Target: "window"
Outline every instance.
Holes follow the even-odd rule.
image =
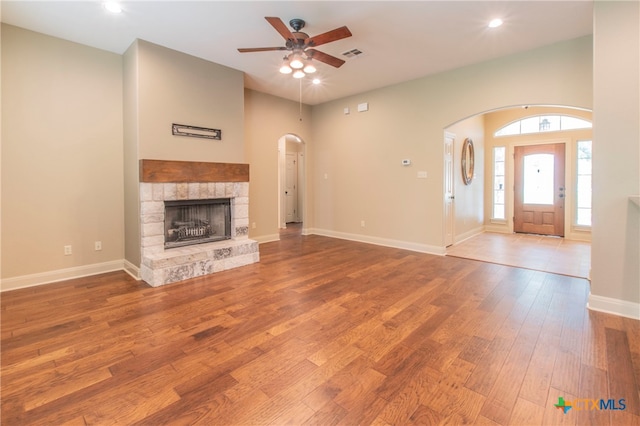
[[[506,151],[505,147],[494,147],[493,151],[494,155],[494,178],[493,207],[493,211],[492,218],[505,220],[505,151]]]
[[[543,115],[529,117],[510,123],[495,132],[493,136],[505,136],[555,131],[562,131],[588,128],[592,128],[592,123],[583,119],[575,117],[563,115]]]
[[[577,174],[576,203],[577,207],[576,218],[576,225],[581,226],[591,226],[591,211],[592,189],[592,141],[578,141],[577,146]]]
[[[532,154],[524,156],[523,173],[523,200],[524,204],[554,205],[554,154]]]

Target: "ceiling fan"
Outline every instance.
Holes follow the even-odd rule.
[[[294,72],[293,76],[298,78],[304,76],[304,72],[300,75],[302,69],[307,73],[315,72],[315,68],[312,64],[310,60],[316,60],[332,66],[338,68],[346,62],[338,58],[315,49],[318,46],[352,36],[350,30],[345,26],[311,37],[307,34],[300,31],[306,24],[304,20],[298,18],[290,20],[289,24],[293,30],[293,32],[288,28],[280,18],[276,17],[264,17],[286,41],[285,46],[273,47],[247,48],[239,48],[238,51],[242,53],[252,52],[273,51],[291,51],[285,57],[285,63],[281,69],[281,72],[286,73]]]

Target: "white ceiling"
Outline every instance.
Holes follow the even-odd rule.
[[[245,72],[245,87],[297,101],[301,91],[304,103],[313,105],[346,96],[585,35],[592,34],[592,0],[557,1],[225,1],[121,1],[123,12],[117,15],[107,12],[98,1],[1,1],[1,20],[5,23],[121,54],[138,38],[192,55]],[[352,37],[321,46],[317,49],[347,61],[339,70],[321,63],[316,67],[323,83],[315,87],[307,79],[301,82],[277,72],[284,52],[238,53],[238,47],[267,47],[284,45],[284,40],[263,17],[278,16],[287,24],[291,18],[302,18],[308,23],[303,31],[312,36],[346,25],[352,31]],[[505,24],[497,29],[486,28],[489,19],[501,17]],[[341,54],[356,47],[365,53],[349,60]]]

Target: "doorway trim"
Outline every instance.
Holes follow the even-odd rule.
[[[445,131],[443,143],[443,240],[445,248],[454,244],[455,234],[455,180],[454,176],[455,162],[455,145],[456,134]]]
[[[505,198],[505,206],[506,210],[505,215],[507,219],[509,233],[514,233],[515,195],[515,147],[542,145],[564,144],[565,148],[564,167],[564,176],[566,192],[565,196],[564,217],[563,215],[565,234],[565,238],[568,230],[571,226],[570,206],[575,195],[568,187],[567,182],[572,181],[569,174],[572,169],[572,158],[567,152],[571,142],[571,138],[555,138],[551,139],[542,139],[534,141],[529,141],[515,142],[507,145],[507,153],[508,164],[506,165],[507,175],[505,178],[505,186],[510,189],[505,194]]]
[[[306,173],[307,169],[306,158],[306,143],[301,137],[293,133],[287,133],[278,139],[278,191],[277,195],[278,213],[277,217],[278,221],[277,225],[278,229],[286,229],[286,199],[285,195],[286,185],[286,165],[287,143],[299,143],[301,148],[299,157],[298,155],[301,172],[298,176],[298,194],[299,218],[303,225],[303,234],[306,234],[305,229],[306,207]]]

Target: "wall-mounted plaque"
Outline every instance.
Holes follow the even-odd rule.
[[[172,126],[172,135],[182,136],[203,138],[217,140],[221,140],[221,129],[214,129],[195,126],[177,124],[173,123]]]

